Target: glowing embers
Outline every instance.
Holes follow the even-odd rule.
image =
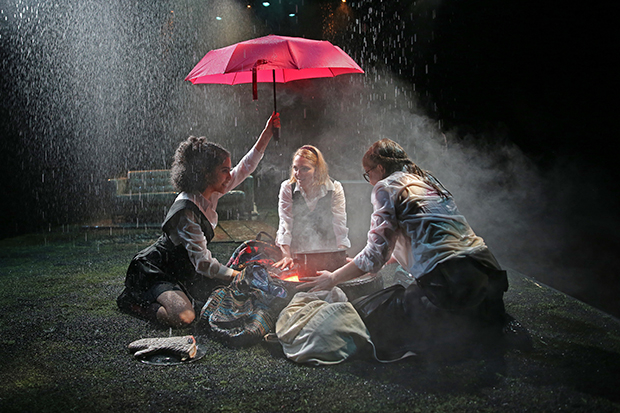
[[[278,276],[279,279],[283,281],[295,283],[299,283],[303,281],[300,281],[301,274],[299,270],[299,266],[295,266],[287,270],[281,272]]]
[[[300,282],[299,277],[299,276],[296,272],[295,274],[289,275],[280,279],[284,281],[290,282],[294,282],[296,283]]]
[[[315,273],[310,274],[306,274],[300,270],[299,266],[295,266],[294,268],[284,271],[277,275],[277,279],[287,282],[296,283],[300,283],[305,282],[307,278],[318,275]]]

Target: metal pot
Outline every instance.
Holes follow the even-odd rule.
[[[304,277],[315,276],[317,271],[325,270],[330,271],[334,271],[347,263],[346,258],[347,257],[346,250],[318,250],[314,251],[300,252],[295,253],[294,262],[298,265],[300,277]]]

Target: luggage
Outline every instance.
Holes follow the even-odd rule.
[[[289,304],[281,312],[276,324],[276,334],[286,356],[292,361],[317,365],[338,364],[370,347],[371,343],[369,333],[361,319],[341,289],[335,287],[330,291],[321,291],[312,293],[302,292],[297,293]]]

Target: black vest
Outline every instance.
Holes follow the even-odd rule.
[[[126,286],[130,288],[146,291],[154,282],[163,281],[191,285],[196,279],[203,278],[198,276],[186,250],[183,244],[174,245],[169,235],[178,222],[183,210],[190,209],[198,216],[198,222],[208,242],[214,238],[214,232],[209,221],[200,210],[192,201],[183,199],[175,202],[170,209],[162,225],[163,233],[155,243],[135,255],[127,271]]]
[[[333,227],[333,221],[332,202],[333,190],[329,190],[326,195],[318,200],[314,210],[310,211],[301,192],[296,192],[296,183],[292,183],[293,215],[293,219],[291,249],[292,252],[298,252],[314,250],[332,250],[337,248],[335,235]]]
[[[198,222],[208,242],[212,240],[214,236],[214,232],[211,224],[196,204],[188,199],[182,199],[174,202],[167,214],[162,225],[162,229],[166,235],[175,227],[180,217],[180,212],[186,209],[191,209],[198,218]]]

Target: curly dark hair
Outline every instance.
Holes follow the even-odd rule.
[[[213,181],[213,174],[216,168],[223,163],[226,159],[230,157],[230,153],[224,148],[218,144],[207,141],[206,136],[199,137],[191,136],[180,144],[175,153],[171,173],[171,180],[174,187],[177,191],[192,192],[197,192],[202,193]]]
[[[410,159],[404,149],[397,143],[390,139],[384,138],[372,144],[363,157],[363,162],[369,166],[382,165],[386,172],[386,177],[395,172],[400,171],[407,172],[416,175],[436,190],[441,197],[451,196],[450,192],[428,171],[423,170]]]

